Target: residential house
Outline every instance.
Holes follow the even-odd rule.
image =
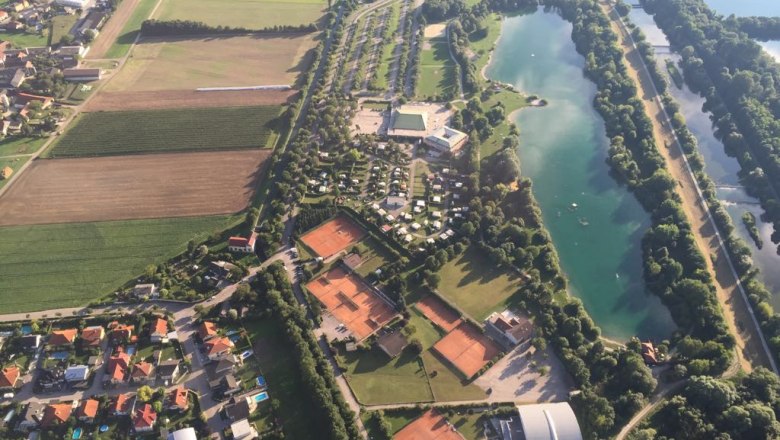
[[[41,369],[37,377],[37,384],[43,389],[47,391],[61,390],[65,384],[65,369],[58,367],[53,367],[55,368]]]
[[[201,340],[205,342],[213,338],[214,337],[218,336],[218,331],[217,333],[218,328],[216,324],[212,322],[208,321],[203,321],[198,328],[198,334]]]
[[[646,364],[651,365],[655,365],[659,363],[656,350],[652,342],[651,341],[641,342],[641,348],[642,356]]]
[[[157,287],[153,284],[138,284],[134,286],[132,291],[132,295],[137,298],[156,298],[158,295]]]
[[[135,330],[133,325],[129,325],[121,324],[116,321],[112,321],[114,322],[109,323],[108,327],[110,331],[109,338],[112,344],[117,345],[125,343],[132,342],[134,338],[133,335],[134,330]]]
[[[197,440],[197,437],[195,429],[191,427],[186,427],[188,428],[183,428],[175,431],[168,434],[167,440]]]
[[[108,17],[108,12],[103,11],[96,9],[91,9],[90,11],[84,19],[81,25],[77,31],[78,34],[83,34],[87,31],[94,31],[96,34],[103,25]]]
[[[25,29],[25,24],[19,21],[14,20],[6,23],[4,27],[6,31],[11,32],[19,32]]]
[[[234,344],[227,337],[216,337],[203,344],[205,354],[206,354],[209,360],[216,361],[225,358],[230,354]]]
[[[37,334],[26,335],[21,337],[19,343],[20,348],[25,351],[28,352],[37,350],[41,345],[42,336]]]
[[[248,419],[253,412],[257,409],[257,403],[252,396],[239,397],[235,396],[230,399],[229,403],[225,407],[225,416],[232,422],[238,421],[244,419]]]
[[[233,372],[236,367],[242,365],[242,360],[236,355],[234,354],[219,360],[216,364],[212,364],[213,368],[214,374],[220,375]]]
[[[72,345],[76,338],[78,331],[76,328],[69,328],[71,329],[56,330],[52,331],[46,344],[53,347],[61,347],[68,346]]]
[[[106,375],[104,381],[109,384],[116,385],[124,382],[126,378],[130,363],[130,357],[127,353],[119,352],[109,358],[106,369]]]
[[[155,377],[153,373],[154,371],[154,365],[148,362],[139,362],[134,365],[132,370],[130,379],[132,383],[139,384],[147,384],[151,385],[154,381]]]
[[[8,12],[1,10],[0,11],[0,23],[3,22],[4,22],[9,19],[10,16],[9,16]]]
[[[149,432],[153,430],[157,419],[157,415],[150,404],[146,403],[135,410],[135,414],[133,418],[133,425],[135,432]]]
[[[90,372],[90,368],[86,365],[74,365],[68,367],[65,371],[64,376],[66,381],[70,383],[83,382],[87,380]]]
[[[176,411],[186,411],[189,407],[188,390],[182,386],[179,386],[169,392],[165,406],[167,410]]]
[[[84,56],[86,52],[84,46],[63,46],[58,50],[56,55],[60,62],[62,68],[65,69],[74,68],[78,66],[80,58]]]
[[[129,415],[132,409],[133,405],[133,395],[126,393],[124,394],[120,394],[114,397],[111,402],[109,406],[109,413],[115,416]]]
[[[101,326],[91,326],[83,329],[81,333],[81,343],[83,347],[92,349],[93,348],[99,348],[101,343],[105,336],[105,329]]]
[[[258,434],[254,427],[249,423],[247,419],[244,419],[237,422],[231,423],[231,431],[235,440],[247,440],[256,439],[258,436]]]
[[[22,109],[26,107],[30,104],[34,102],[39,102],[41,106],[41,109],[45,109],[51,106],[53,102],[53,98],[45,96],[36,95],[22,92],[18,92],[14,97],[14,106],[18,109]]]
[[[28,431],[36,429],[40,424],[47,404],[32,401],[28,404],[17,427],[17,430],[22,431]]]
[[[228,241],[228,250],[231,252],[235,252],[250,253],[254,252],[257,234],[254,231],[249,238],[240,237],[236,236],[230,237]]]
[[[150,325],[150,337],[152,342],[155,343],[167,342],[168,326],[167,320],[157,317]]]
[[[71,415],[73,410],[73,405],[70,401],[66,403],[53,403],[46,406],[40,425],[45,428],[48,427],[53,427],[61,425],[65,423]]]
[[[522,316],[518,316],[508,309],[500,313],[496,312],[492,313],[485,321],[486,329],[489,336],[508,347],[514,346],[524,342],[530,340],[534,332],[532,321]]]
[[[93,423],[97,413],[99,405],[99,401],[94,399],[88,399],[81,401],[76,414],[77,419],[81,422],[86,423]]]
[[[18,366],[12,365],[14,366],[4,367],[0,373],[0,391],[6,392],[11,391],[21,386],[21,372]]]
[[[169,383],[174,383],[180,374],[179,361],[174,359],[175,360],[169,360],[163,361],[158,364],[156,369],[158,378],[162,381]]]

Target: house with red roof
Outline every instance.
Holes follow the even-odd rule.
[[[166,409],[173,411],[186,411],[189,407],[188,395],[188,391],[184,386],[179,386],[169,392],[168,397],[166,403]]]
[[[2,369],[0,373],[0,391],[11,391],[21,386],[21,374],[20,370],[17,366],[13,365]]]
[[[86,423],[93,423],[98,411],[99,401],[94,399],[86,399],[81,402],[77,410],[76,416],[79,421]]]
[[[651,365],[655,365],[659,363],[656,350],[652,342],[651,341],[641,342],[641,348],[642,356],[646,364]]]
[[[104,380],[105,383],[113,385],[117,385],[125,382],[130,364],[130,355],[123,352],[118,352],[109,358],[106,368],[106,374]]]
[[[198,328],[198,334],[201,340],[205,342],[213,338],[214,337],[218,336],[218,327],[215,323],[207,321],[203,321]]]
[[[235,252],[250,253],[254,252],[257,235],[254,231],[249,238],[247,238],[236,236],[230,237],[228,241],[228,250],[231,252]]]
[[[115,345],[131,342],[133,339],[134,325],[129,325],[121,324],[117,321],[113,321],[108,325],[109,331],[110,329],[109,337],[112,343]]]
[[[41,426],[45,428],[48,427],[53,427],[61,425],[65,423],[71,415],[73,410],[73,404],[70,402],[64,403],[50,404],[46,406],[41,422]]]
[[[81,333],[81,343],[83,347],[88,348],[99,348],[105,336],[105,329],[101,326],[90,326],[83,329]]]
[[[227,337],[215,337],[203,344],[203,349],[209,360],[216,361],[225,358],[230,354],[234,344]]]
[[[29,103],[36,102],[41,103],[41,109],[45,109],[49,107],[53,102],[53,98],[49,97],[31,94],[22,92],[18,92],[15,96],[14,101],[14,105],[17,109],[21,109],[27,107]]]
[[[128,415],[130,414],[133,404],[133,396],[129,394],[119,394],[113,398],[110,404],[109,408],[109,412],[115,416]]]
[[[78,331],[75,327],[70,329],[56,330],[52,331],[47,342],[48,345],[54,347],[60,347],[65,346],[72,345],[76,338]]]
[[[154,365],[148,362],[137,362],[133,367],[130,378],[131,382],[135,384],[149,384],[153,383],[155,378],[154,371]]]
[[[157,415],[150,404],[147,403],[136,409],[133,419],[133,424],[135,432],[148,432],[153,430],[157,419]]]
[[[153,343],[167,342],[168,326],[167,320],[157,317],[150,325],[150,338]]]

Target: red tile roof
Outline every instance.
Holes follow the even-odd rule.
[[[76,337],[78,330],[74,328],[69,329],[57,330],[53,331],[48,341],[49,345],[57,346],[70,344],[73,343]]]
[[[50,404],[46,407],[40,424],[45,427],[58,425],[65,422],[70,416],[72,412],[72,403],[61,403],[57,404]]]
[[[134,366],[131,376],[134,378],[145,378],[150,376],[153,368],[153,364],[146,362],[137,362]]]
[[[118,394],[112,401],[110,408],[111,412],[125,412],[129,411],[129,408],[132,401],[130,394]]]
[[[81,418],[85,417],[92,418],[96,417],[99,405],[99,401],[94,399],[88,399],[82,401],[78,409],[77,413],[77,417]]]
[[[225,337],[221,337],[219,338],[215,338],[205,343],[204,345],[208,354],[210,355],[219,353],[228,350],[233,347],[233,343],[229,339]]]
[[[217,335],[217,325],[212,322],[206,321],[199,326],[198,332],[201,339],[204,340],[210,337]]]
[[[95,346],[99,345],[105,334],[104,328],[100,326],[94,326],[82,329],[81,337],[85,344],[91,346]]]
[[[168,324],[166,320],[161,318],[157,318],[151,327],[151,335],[166,335],[168,332]]]
[[[20,376],[20,369],[16,366],[11,366],[2,369],[2,373],[0,375],[0,387],[7,388],[11,388],[15,386]]]
[[[116,339],[123,338],[130,338],[134,329],[134,325],[130,325],[120,324],[115,321],[109,324],[109,328],[112,332],[111,334],[112,338]]]
[[[127,353],[119,352],[109,358],[108,363],[106,369],[111,379],[117,381],[123,381],[130,363],[130,357]]]
[[[249,240],[243,237],[239,237],[235,236],[229,238],[228,245],[231,246],[241,247],[245,247],[249,244]]]
[[[156,421],[157,415],[154,411],[151,405],[147,403],[141,407],[136,409],[134,420],[134,425],[136,429],[141,428],[152,427]]]
[[[185,410],[187,409],[189,404],[188,399],[188,390],[182,386],[179,386],[171,391],[169,394],[169,405],[173,407],[174,406],[180,409]]]

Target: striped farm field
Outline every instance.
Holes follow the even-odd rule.
[[[61,307],[76,307],[109,294],[143,272],[148,265],[160,263],[184,251],[189,240],[198,238],[203,239],[236,223],[237,216],[209,216],[182,218],[4,227],[0,228],[0,287],[0,301],[4,313],[24,312]]]
[[[249,149],[256,148],[272,148],[278,138],[280,106],[206,108],[84,113],[78,118],[70,129],[46,152],[45,157],[58,158],[194,151]]]

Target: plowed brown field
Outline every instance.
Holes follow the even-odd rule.
[[[261,167],[271,152],[267,150],[118,156],[99,158],[36,160],[0,199],[0,226],[193,216],[233,213],[245,208],[254,191]]]

